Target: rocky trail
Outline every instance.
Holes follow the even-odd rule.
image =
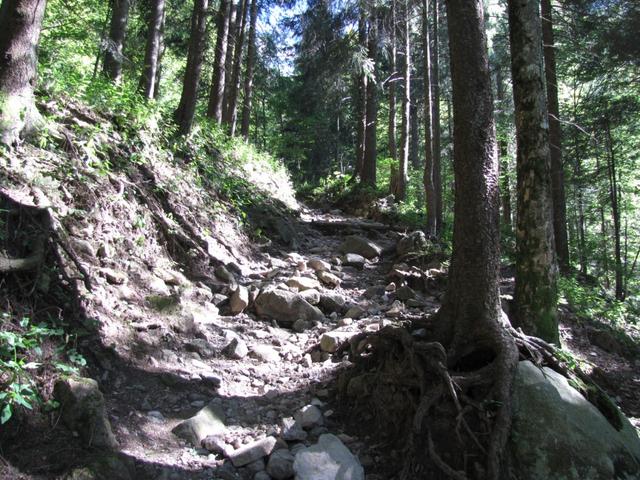
[[[97,278],[107,295],[92,300],[114,315],[104,328],[118,330],[117,323],[124,321],[132,334],[126,338],[115,332],[111,338],[121,339],[105,345],[90,339],[80,343],[93,365],[90,375],[98,381],[75,385],[72,380],[56,384],[56,397],[64,399],[61,412],[51,413],[47,423],[27,427],[2,454],[27,474],[8,468],[6,478],[125,479],[194,479],[299,480],[323,480],[392,479],[401,463],[402,448],[380,442],[375,433],[386,424],[369,411],[348,411],[335,395],[340,372],[349,367],[348,348],[360,333],[373,333],[385,326],[421,318],[436,311],[447,280],[443,254],[428,252],[428,243],[419,231],[408,235],[376,222],[346,217],[339,210],[326,213],[302,208],[293,248],[269,243],[245,265],[231,262],[216,269],[215,277],[193,282],[177,269],[155,268],[142,287],[118,268],[102,267]],[[562,336],[605,377],[637,371],[638,363],[579,341],[586,335],[581,325],[567,321]],[[613,394],[629,416],[638,417],[638,379],[632,374]],[[507,271],[502,293],[508,295],[513,285]],[[565,320],[572,318],[563,306]]]

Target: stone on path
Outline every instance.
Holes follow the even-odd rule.
[[[311,429],[316,426],[322,425],[324,422],[324,418],[322,413],[318,407],[314,405],[307,405],[301,408],[295,415],[296,422],[304,429]]]
[[[229,457],[235,467],[240,467],[248,464],[267,456],[272,452],[274,447],[276,444],[276,438],[270,436],[248,444],[231,453]]]
[[[321,350],[325,352],[332,353],[336,352],[341,345],[346,342],[351,338],[358,334],[358,332],[332,331],[323,334],[320,340],[320,346]]]
[[[176,435],[188,441],[196,447],[200,447],[202,440],[209,436],[223,433],[226,429],[224,422],[224,414],[218,405],[211,403],[200,410],[197,414],[190,418],[180,423],[171,431]]]
[[[331,270],[331,265],[327,262],[320,259],[312,258],[314,259],[310,259],[307,263],[310,268],[317,272],[327,271]]]
[[[327,271],[319,271],[315,274],[321,282],[326,285],[332,287],[338,287],[341,283],[341,279],[334,274]]]
[[[349,266],[358,268],[362,269],[366,263],[365,257],[361,255],[353,253],[348,253],[343,256],[342,261],[345,266]]]
[[[592,404],[570,385],[565,377],[548,368],[540,369],[527,360],[518,364],[514,389],[513,426],[509,443],[520,480],[587,480],[640,479],[640,441],[634,428],[616,407],[613,411],[617,418],[617,428]]]
[[[264,362],[278,362],[280,359],[280,354],[272,347],[268,345],[259,344],[251,347],[251,351],[250,356]]]
[[[263,292],[257,298],[255,302],[255,308],[258,315],[263,315],[273,318],[285,326],[293,324],[297,319],[301,319],[311,321],[322,321],[325,317],[319,309],[309,304],[300,294],[289,291],[278,289]]]
[[[324,434],[320,436],[317,444],[300,450],[296,453],[293,467],[296,480],[364,480],[364,471],[358,460],[334,434]]]
[[[295,288],[299,291],[314,289],[320,289],[320,283],[316,280],[312,278],[308,277],[298,276],[294,276],[287,280],[286,284],[290,287]]]
[[[347,254],[351,253],[360,255],[368,259],[372,259],[381,255],[382,249],[372,241],[360,236],[352,235],[347,237],[346,237],[340,247],[340,252]]]
[[[293,467],[294,457],[292,453],[287,449],[280,449],[273,452],[270,457],[266,467],[266,471],[274,480],[285,480],[293,477],[294,473]]]
[[[247,288],[243,286],[238,286],[238,288],[232,293],[229,304],[231,313],[232,315],[236,315],[244,311],[244,310],[249,304],[249,292]]]

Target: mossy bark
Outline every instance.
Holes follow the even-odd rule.
[[[512,72],[517,136],[517,201],[515,301],[516,305],[516,322],[526,333],[540,337],[549,342],[558,343],[559,339],[557,323],[557,281],[558,271],[555,248],[553,226],[550,165],[549,128],[544,82],[541,26],[539,10],[539,2],[531,0],[508,0]]]
[[[41,118],[35,106],[34,91],[37,61],[36,51],[46,4],[44,0],[4,0],[0,9],[0,143],[13,145],[35,130],[41,122]]]

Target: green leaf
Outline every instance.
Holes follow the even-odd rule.
[[[2,411],[0,415],[0,424],[5,424],[11,417],[13,412],[10,404],[6,404],[2,410]]]

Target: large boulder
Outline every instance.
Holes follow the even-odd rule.
[[[54,387],[54,396],[61,406],[61,418],[70,429],[77,432],[84,441],[93,446],[114,449],[118,447],[118,443],[113,433],[106,414],[104,398],[95,379],[73,376],[68,378],[58,380]]]
[[[255,301],[255,309],[257,314],[273,318],[283,325],[288,326],[292,325],[296,320],[300,319],[308,321],[321,321],[325,317],[320,310],[307,302],[300,294],[294,292],[278,289],[266,291],[260,294]]]
[[[352,235],[346,237],[340,248],[340,252],[345,254],[352,253],[360,255],[368,259],[380,256],[382,252],[382,249],[372,241],[360,236]]]
[[[365,480],[363,468],[357,459],[341,441],[334,434],[324,434],[319,437],[318,443],[307,448],[302,449],[296,453],[293,467],[296,480]]]
[[[640,479],[640,441],[634,428],[626,418],[613,406],[610,415],[616,416],[610,421],[591,403],[570,385],[565,377],[546,367],[541,369],[526,360],[518,364],[515,383],[513,423],[509,444],[518,480],[589,480]]]
[[[428,247],[429,243],[424,232],[420,231],[415,231],[404,237],[399,240],[396,246],[396,252],[399,257],[402,257],[410,253],[415,252],[419,252],[424,250]]]

